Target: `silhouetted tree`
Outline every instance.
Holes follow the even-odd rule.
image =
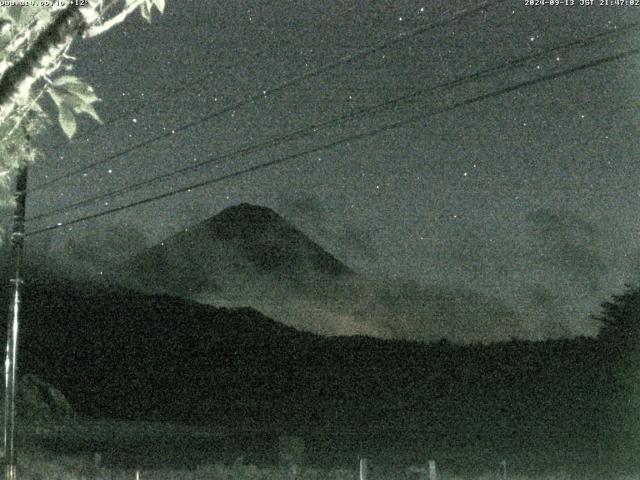
[[[601,323],[601,328],[598,336],[599,354],[594,360],[594,367],[601,370],[599,385],[594,385],[594,394],[597,398],[600,412],[597,417],[601,428],[599,435],[609,451],[611,461],[621,465],[637,465],[640,454],[640,287],[627,285],[623,294],[613,296],[611,300],[603,303],[599,314],[593,317]]]
[[[625,292],[619,295],[614,295],[611,300],[601,304],[602,311],[593,317],[602,324],[598,337],[601,346],[605,348],[609,354],[626,354],[640,344],[640,288],[628,285]]]

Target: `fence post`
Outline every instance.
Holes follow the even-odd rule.
[[[102,456],[100,452],[95,452],[93,456],[93,461],[95,470],[99,470],[101,467],[102,460]]]
[[[279,465],[289,480],[296,480],[299,476],[301,467],[304,463],[305,442],[303,438],[294,436],[281,436],[279,439]]]
[[[428,463],[429,480],[437,480],[437,476],[436,463],[434,460],[429,460]]]
[[[366,458],[360,458],[359,463],[359,480],[368,480],[368,462]]]
[[[507,464],[506,460],[502,460],[500,466],[501,464],[501,468],[502,480],[507,480]]]

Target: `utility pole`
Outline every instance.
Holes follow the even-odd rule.
[[[18,332],[21,297],[21,289],[24,282],[22,278],[22,270],[25,228],[25,217],[27,178],[27,166],[22,166],[18,171],[16,179],[15,206],[11,240],[11,260],[14,270],[14,276],[11,280],[13,287],[13,293],[10,304],[7,328],[7,337],[5,367],[4,427],[4,442],[5,480],[17,480],[15,442],[15,407],[18,341]]]

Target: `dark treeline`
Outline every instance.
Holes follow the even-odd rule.
[[[163,420],[222,426],[231,430],[254,429],[257,437],[267,434],[297,434],[307,439],[309,459],[341,462],[361,453],[398,462],[420,462],[428,453],[455,467],[494,465],[503,459],[524,469],[570,465],[589,469],[605,465],[633,466],[640,456],[640,358],[638,346],[640,291],[631,289],[604,305],[600,317],[603,327],[599,339],[580,338],[534,342],[521,340],[485,345],[454,345],[444,341],[430,344],[381,340],[364,337],[325,338],[293,330],[249,309],[218,309],[170,297],[148,296],[122,290],[93,289],[52,282],[26,288],[21,336],[20,373],[37,373],[60,389],[81,416],[108,418]]]

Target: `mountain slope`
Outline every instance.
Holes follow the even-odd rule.
[[[300,284],[310,283],[315,275],[333,277],[352,274],[351,270],[318,246],[270,209],[243,204],[227,209],[213,217],[169,238],[136,257],[130,264],[130,271],[136,278],[144,278],[144,282],[152,281],[155,287],[177,295],[188,296],[204,290],[216,292],[233,297],[231,290],[244,282],[247,276],[257,276],[273,280],[277,278]]]
[[[110,276],[116,281],[143,292],[169,294],[215,306],[240,307],[249,306],[292,327],[325,335],[364,335],[380,337],[429,341],[445,338],[455,341],[491,341],[527,337],[529,322],[522,321],[515,312],[493,297],[462,289],[443,286],[421,286],[414,282],[365,277],[354,272],[273,211],[264,207],[243,204],[223,210],[215,216],[171,237],[121,264]]]
[[[259,361],[268,371],[268,355],[257,361],[256,354],[267,352],[277,358],[287,358],[291,342],[313,342],[315,338],[274,321],[251,309],[218,309],[185,301],[174,297],[145,295],[123,290],[105,290],[95,286],[91,290],[65,282],[27,285],[24,292],[21,325],[20,351],[21,373],[37,372],[60,388],[81,414],[137,418],[151,416],[153,411],[168,417],[187,419],[191,407],[205,392],[215,390],[217,372],[236,368],[236,374],[256,370]],[[8,304],[9,289],[2,288],[3,312]]]
[[[121,289],[107,289],[40,277],[40,281],[26,285],[22,312],[19,361],[21,374],[36,373],[62,391],[78,414],[97,417],[177,421],[236,430],[253,429],[275,432],[303,432],[307,438],[355,455],[353,435],[369,439],[366,448],[397,449],[397,455],[406,455],[410,448],[422,457],[424,444],[448,454],[450,444],[470,455],[477,444],[492,449],[494,464],[521,445],[547,459],[571,445],[578,452],[588,451],[590,438],[599,441],[594,420],[607,389],[607,371],[599,372],[594,340],[530,342],[467,346],[392,341],[360,336],[328,338],[302,332],[280,324],[251,309],[216,308],[169,296],[147,295]],[[0,288],[0,300],[5,316],[11,289]]]
[[[342,314],[330,305],[330,300],[336,296],[343,283],[349,283],[356,276],[353,271],[319,246],[273,211],[264,207],[243,204],[223,210],[217,215],[169,238],[135,257],[117,269],[113,277],[133,288],[148,292],[176,295],[210,305],[236,307],[249,306],[294,327],[329,335],[374,334],[379,333],[374,326]]]

